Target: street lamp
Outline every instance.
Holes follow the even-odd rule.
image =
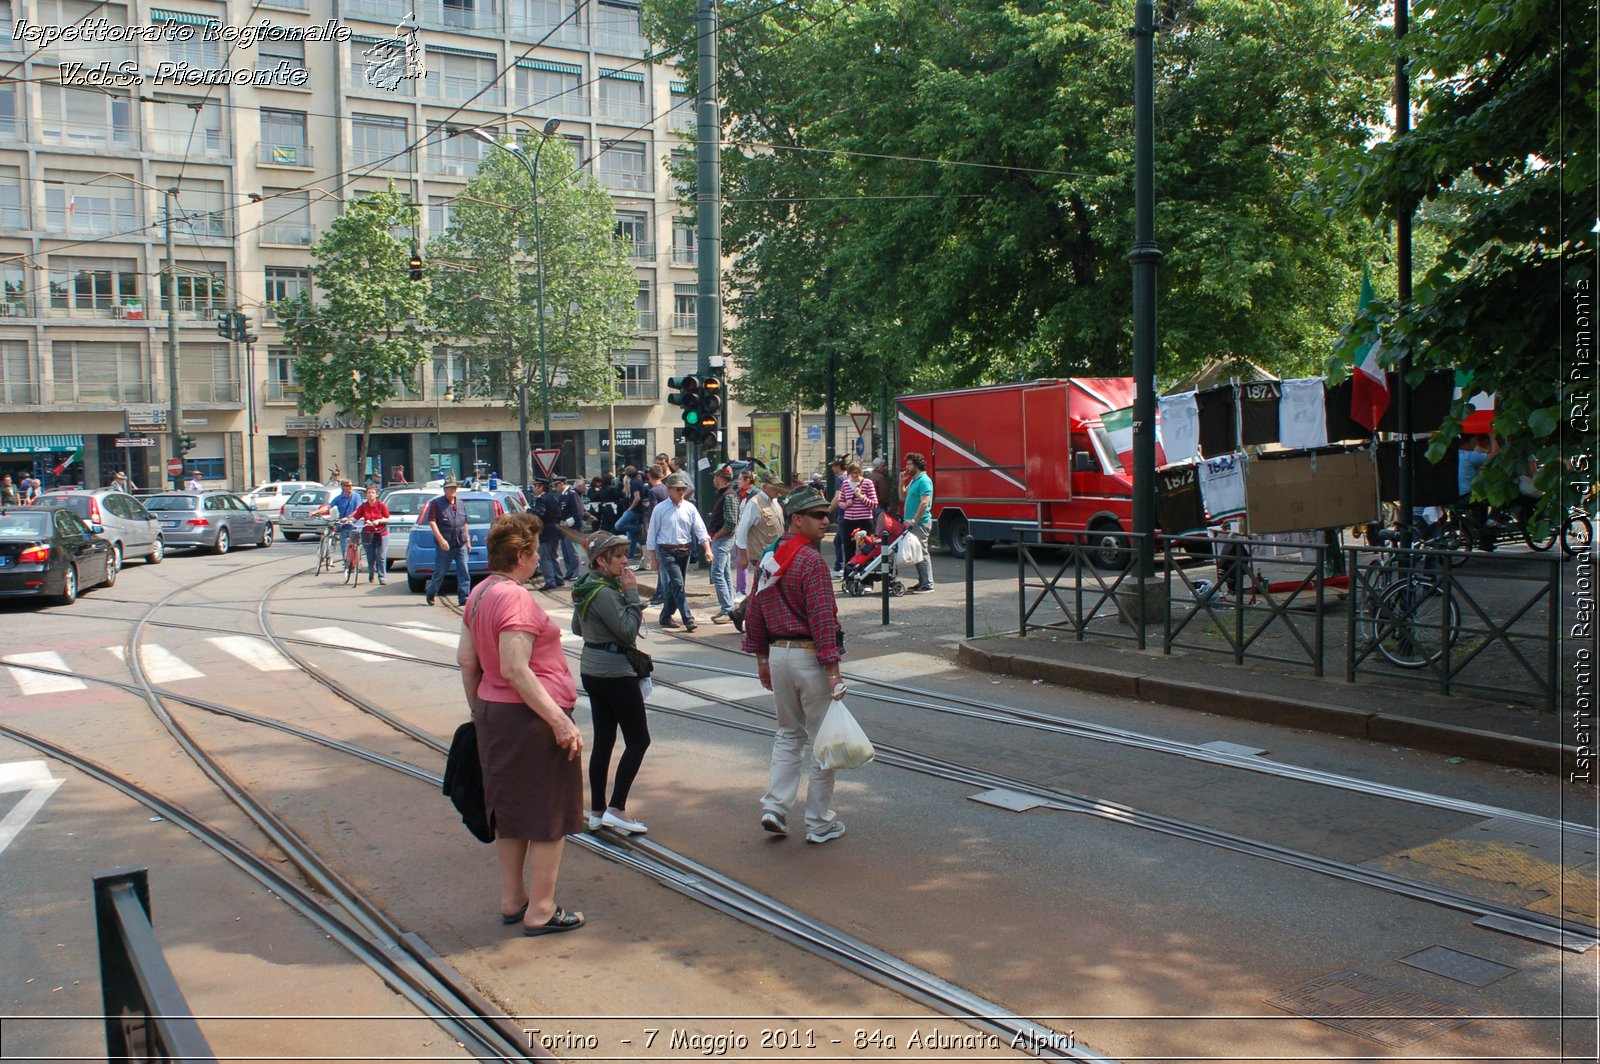
[[[517,158],[528,171],[532,188],[533,212],[535,226],[536,308],[538,320],[538,350],[543,424],[542,445],[545,450],[550,448],[550,417],[545,336],[544,277],[542,249],[542,233],[537,176],[539,156],[545,143],[554,134],[560,123],[559,118],[550,118],[541,130],[539,141],[530,158],[519,142],[503,143],[482,128],[469,131],[473,136],[483,142],[507,152]],[[525,373],[519,375],[519,458],[520,480],[525,487],[529,482],[528,460],[527,395],[526,380]]]

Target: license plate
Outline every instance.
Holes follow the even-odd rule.
[[[178,520],[167,520],[162,522],[163,527],[170,529],[174,529],[179,527],[181,522]]]
[[[12,563],[12,558],[8,556],[0,556],[0,568],[4,568],[9,567]]]

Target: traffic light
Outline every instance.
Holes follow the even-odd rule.
[[[193,437],[187,432],[180,433],[180,449],[183,454],[187,454],[193,450],[196,445]]]
[[[232,317],[233,326],[232,339],[242,342],[254,341],[254,337],[249,334],[250,317],[242,312],[233,312]]]
[[[700,417],[699,422],[701,447],[714,450],[720,442],[720,417],[723,405],[723,381],[714,373],[702,379],[699,402]]]
[[[217,322],[216,331],[219,336],[226,339],[233,339],[233,316],[231,312],[225,312],[218,317]]]
[[[669,404],[680,407],[683,424],[689,428],[697,428],[701,423],[702,414],[701,401],[701,378],[693,375],[668,378],[669,387],[677,389],[676,393],[668,396]]]
[[[409,279],[414,282],[421,282],[424,277],[424,261],[418,249],[413,247],[409,262]]]

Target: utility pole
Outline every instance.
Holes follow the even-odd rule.
[[[177,295],[173,225],[174,210],[178,189],[174,187],[164,191],[165,219],[166,282],[164,288],[166,293],[168,342],[167,367],[169,398],[169,437],[172,457],[182,460],[183,454],[181,441],[183,416],[179,375],[179,333],[177,321]],[[182,482],[182,471],[172,478],[179,486]]]
[[[696,21],[698,37],[697,68],[697,183],[696,187],[698,272],[697,309],[697,373],[703,378],[713,370],[713,359],[722,355],[720,276],[721,238],[720,183],[720,112],[717,93],[718,43],[718,14],[715,0],[699,0]],[[699,470],[698,443],[690,437],[687,457],[696,489],[696,498],[703,504],[712,497],[709,473]],[[723,449],[712,443],[706,450],[715,464]],[[731,431],[731,423],[722,420],[723,431]]]
[[[1412,518],[1414,503],[1413,463],[1415,448],[1412,438],[1412,393],[1408,378],[1411,367],[1409,347],[1400,362],[1395,400],[1398,404],[1397,423],[1399,442],[1398,467],[1398,488],[1404,543],[1410,545],[1412,538]],[[1409,0],[1397,0],[1395,14],[1395,31],[1397,42],[1395,80],[1396,138],[1403,138],[1410,130],[1410,104],[1408,64],[1405,52],[1405,38],[1408,31]],[[1396,214],[1397,304],[1403,313],[1412,300],[1412,229],[1413,209],[1403,205]]]
[[[1133,345],[1136,392],[1133,414],[1134,423],[1133,532],[1141,534],[1136,559],[1139,572],[1147,577],[1154,574],[1155,490],[1155,399],[1157,266],[1162,256],[1155,239],[1153,172],[1154,137],[1153,78],[1153,41],[1155,30],[1152,0],[1137,0],[1135,7],[1135,90],[1134,113],[1135,159],[1135,241],[1128,257],[1132,267]]]

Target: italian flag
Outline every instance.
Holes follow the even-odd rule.
[[[1390,402],[1385,372],[1379,361],[1381,344],[1375,341],[1358,355],[1353,376],[1351,407],[1351,418],[1371,432],[1375,432]],[[1366,308],[1374,296],[1369,278],[1364,271],[1357,315]]]
[[[1106,412],[1102,417],[1102,424],[1109,438],[1113,452],[1120,456],[1131,454],[1133,447],[1133,407]]]
[[[53,475],[60,476],[81,458],[81,448],[75,450],[63,460],[53,468]]]
[[[1462,424],[1462,432],[1466,434],[1489,434],[1492,430],[1492,422],[1495,412],[1495,395],[1481,391],[1467,398],[1467,412]],[[1462,399],[1469,375],[1457,370],[1454,394],[1455,399]]]

